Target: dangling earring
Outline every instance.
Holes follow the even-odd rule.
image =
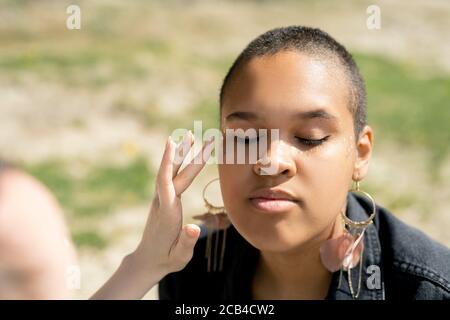
[[[217,265],[220,235],[222,232],[222,237],[219,267],[219,271],[222,271],[226,242],[227,229],[231,223],[226,212],[225,207],[218,207],[211,204],[206,198],[206,188],[212,183],[220,178],[216,178],[206,184],[203,190],[203,196],[204,202],[207,212],[201,215],[192,216],[194,219],[201,220],[204,224],[207,230],[207,239],[205,257],[207,260],[207,271],[217,271]],[[213,249],[213,244],[214,246],[214,252]]]
[[[328,240],[321,246],[320,253],[322,262],[328,270],[334,272],[340,269],[340,272],[338,288],[340,289],[343,271],[347,271],[348,275],[348,281],[351,294],[354,299],[358,298],[361,286],[362,268],[362,260],[364,248],[364,233],[368,226],[373,223],[373,220],[376,214],[376,203],[372,196],[366,192],[361,190],[359,186],[359,181],[355,181],[356,187],[351,189],[349,192],[360,193],[371,200],[373,209],[368,219],[364,221],[354,221],[347,217],[341,209],[341,215],[344,232],[340,237]],[[355,293],[352,281],[351,271],[359,262],[359,271],[357,288]]]

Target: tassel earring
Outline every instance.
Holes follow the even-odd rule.
[[[362,260],[364,248],[364,234],[368,226],[373,223],[373,220],[376,214],[376,204],[372,196],[359,188],[359,181],[355,181],[356,187],[350,190],[350,192],[360,193],[369,198],[372,203],[373,209],[368,219],[364,221],[354,221],[347,217],[342,210],[341,215],[343,225],[344,233],[339,237],[325,241],[320,250],[320,254],[322,262],[327,269],[332,272],[340,270],[340,274],[338,287],[340,289],[343,272],[347,270],[349,287],[353,299],[357,299],[360,293],[362,273]],[[358,281],[356,291],[354,287],[351,274],[352,269],[359,264],[359,270]]]
[[[216,178],[206,184],[203,190],[203,196],[204,202],[207,212],[201,215],[197,215],[192,218],[202,221],[207,230],[207,237],[205,257],[207,260],[207,272],[216,271],[222,271],[226,242],[227,229],[231,223],[228,218],[225,208],[212,205],[206,198],[206,188],[212,183],[220,178]],[[220,239],[221,237],[220,250],[220,257],[219,254],[219,245]]]

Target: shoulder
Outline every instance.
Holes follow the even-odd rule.
[[[13,272],[20,277],[27,277],[29,287],[37,296],[42,298],[69,297],[64,284],[66,267],[76,263],[76,254],[71,242],[69,233],[65,225],[64,218],[56,200],[42,184],[31,176],[17,169],[7,168],[0,175],[0,245],[2,249],[0,253],[0,259],[6,267],[4,272]],[[0,295],[5,294],[3,290]]]
[[[383,207],[379,206],[376,222],[380,239],[380,243],[382,248],[384,265],[388,269],[386,282],[386,286],[390,287],[392,293],[396,296],[405,298],[409,295],[415,299],[439,299],[446,298],[450,299],[450,249],[432,239],[421,231],[404,223]],[[389,287],[385,293],[389,294]]]
[[[31,176],[19,170],[11,168],[7,168],[0,173],[0,221],[0,225],[10,225],[16,222],[20,222],[20,219],[39,219],[52,219],[57,220],[62,218],[62,213],[56,200],[44,185]],[[32,225],[28,223],[24,226]]]

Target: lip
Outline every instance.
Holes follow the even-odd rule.
[[[270,213],[274,213],[285,212],[298,206],[299,200],[289,192],[283,189],[275,188],[267,188],[265,189],[261,189],[255,192],[250,195],[249,199],[254,208],[264,212]]]

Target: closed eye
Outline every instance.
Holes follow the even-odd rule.
[[[255,143],[259,142],[260,136],[252,137],[245,136],[245,137],[236,136],[236,139],[238,143],[244,144]]]
[[[312,147],[317,146],[321,144],[327,140],[330,136],[326,136],[326,137],[319,139],[309,139],[305,138],[297,137],[296,138],[299,142],[300,143],[304,145]]]
[[[303,145],[310,147],[318,146],[319,145],[326,141],[330,136],[325,136],[324,138],[318,139],[312,139],[297,137],[295,137],[297,141]],[[245,136],[243,137],[239,136],[235,136],[238,143],[243,144],[258,143],[262,137],[260,136],[251,137]]]

